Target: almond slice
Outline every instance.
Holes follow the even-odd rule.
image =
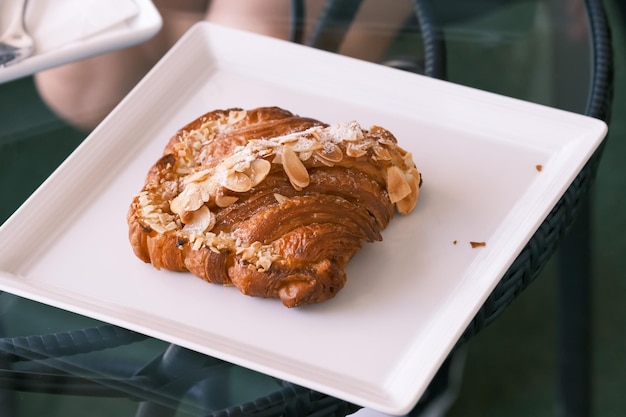
[[[181,193],[170,202],[170,209],[173,213],[178,214],[182,213],[184,211],[194,211],[201,207],[204,203],[199,183],[193,182],[187,185]]]
[[[232,125],[242,120],[246,117],[248,111],[244,110],[231,110],[228,115],[228,119],[227,124]]]
[[[282,161],[283,167],[293,187],[298,191],[309,185],[310,180],[308,172],[306,168],[295,152],[287,147],[283,147],[282,152]]]
[[[388,149],[378,144],[377,144],[372,147],[376,156],[377,157],[381,160],[388,161],[392,159],[391,154]]]
[[[195,211],[182,211],[179,215],[179,217],[182,223],[185,224],[192,222]]]
[[[343,158],[343,153],[340,147],[335,144],[331,143],[327,143],[323,149],[315,152],[317,157],[323,161],[320,162],[327,162],[332,164],[340,162]]]
[[[213,184],[209,181],[199,182],[199,190],[201,198],[204,203],[209,202],[214,191],[212,188]]]
[[[271,163],[264,159],[256,159],[251,162],[247,173],[251,179],[252,187],[256,186],[260,183],[266,178],[269,173],[271,169]]]
[[[313,154],[313,151],[311,150],[306,150],[308,151],[303,151],[299,153],[299,159],[304,162],[310,159]]]
[[[244,158],[243,157],[240,153],[236,153],[227,157],[222,161],[220,165],[225,168],[229,170],[235,170],[235,166],[242,163]]]
[[[346,154],[350,157],[357,158],[363,156],[367,153],[367,150],[360,146],[355,144],[356,143],[348,143],[347,147],[346,148]]]
[[[183,226],[183,231],[189,233],[202,233],[211,230],[215,224],[216,221],[215,216],[209,209],[206,205],[204,205],[191,214],[190,221]]]
[[[396,203],[396,206],[399,213],[404,215],[410,213],[415,206],[419,197],[420,186],[419,186],[421,177],[416,168],[412,168],[409,172],[405,174],[405,178],[410,187],[411,191],[410,194],[405,197],[401,200]]]
[[[218,207],[223,208],[227,207],[235,203],[239,198],[240,197],[224,195],[220,194],[215,197],[215,202]]]
[[[274,153],[274,157],[271,162],[273,164],[282,164],[283,159],[281,154],[280,153],[276,153],[275,155]]]
[[[254,241],[251,245],[244,247],[236,247],[236,254],[240,256],[243,261],[249,261],[257,257],[257,252],[261,249],[262,243],[258,241]]]
[[[311,151],[320,150],[325,146],[316,140],[303,137],[298,139],[294,144],[290,144],[290,148],[297,153]]]
[[[411,193],[411,187],[408,182],[403,172],[399,167],[395,166],[390,166],[387,170],[387,189],[391,202],[395,203],[401,200],[407,196]]]
[[[406,167],[415,167],[415,165],[413,161],[412,155],[410,152],[406,152],[403,157],[403,161]]]
[[[196,172],[187,176],[184,180],[186,184],[193,182],[199,182],[205,180],[209,175],[211,170],[205,169]]]
[[[252,180],[246,174],[239,172],[233,171],[228,174],[222,184],[226,188],[235,192],[245,192],[249,191],[252,186]]]
[[[278,193],[274,193],[273,195],[278,203],[281,204],[287,201],[289,198],[283,195]]]

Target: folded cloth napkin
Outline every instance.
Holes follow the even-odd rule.
[[[115,30],[125,25],[125,21],[139,14],[139,8],[134,0],[29,0],[25,19],[25,23],[28,31],[35,40],[37,54],[44,53],[107,31]]]

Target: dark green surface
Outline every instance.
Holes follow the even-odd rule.
[[[85,137],[85,133],[76,131],[56,118],[39,99],[32,78],[25,78],[0,86],[0,189],[3,197],[0,207],[0,222],[4,222],[19,206],[59,165]]]
[[[615,93],[612,119],[610,123],[608,141],[595,185],[593,205],[593,237],[592,246],[594,253],[592,295],[593,356],[592,377],[592,416],[617,417],[626,415],[626,242],[626,170],[624,166],[626,155],[626,49],[623,21],[607,2],[613,33],[615,57]],[[542,274],[509,308],[499,319],[469,342],[465,372],[460,397],[450,413],[452,417],[528,416],[539,417],[557,415],[556,394],[556,378],[555,265],[550,265]]]

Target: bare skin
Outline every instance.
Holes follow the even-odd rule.
[[[193,24],[200,21],[208,21],[282,39],[288,39],[290,28],[290,4],[288,0],[154,0],[155,5],[163,17],[163,27],[157,35],[148,41],[136,46],[108,53],[41,72],[35,75],[35,82],[41,97],[50,108],[63,119],[80,129],[90,130],[98,124]],[[399,26],[410,13],[410,2],[394,0],[392,8],[387,0],[365,0],[339,51],[344,55],[375,62],[380,59]],[[306,0],[307,32],[311,29],[324,4],[324,0]]]

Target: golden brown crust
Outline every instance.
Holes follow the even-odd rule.
[[[400,148],[392,134],[379,126],[364,130],[354,122],[330,126],[316,120],[297,116],[278,107],[263,107],[251,110],[233,109],[212,111],[186,125],[173,136],[165,147],[163,156],[149,169],[143,190],[133,199],[127,216],[130,243],[137,257],[159,269],[190,272],[208,282],[234,286],[247,295],[280,299],[288,307],[321,302],[333,297],[345,284],[344,268],[362,243],[382,240],[381,233],[393,216],[395,207],[400,214],[408,214],[415,205],[422,180],[409,153]]]

